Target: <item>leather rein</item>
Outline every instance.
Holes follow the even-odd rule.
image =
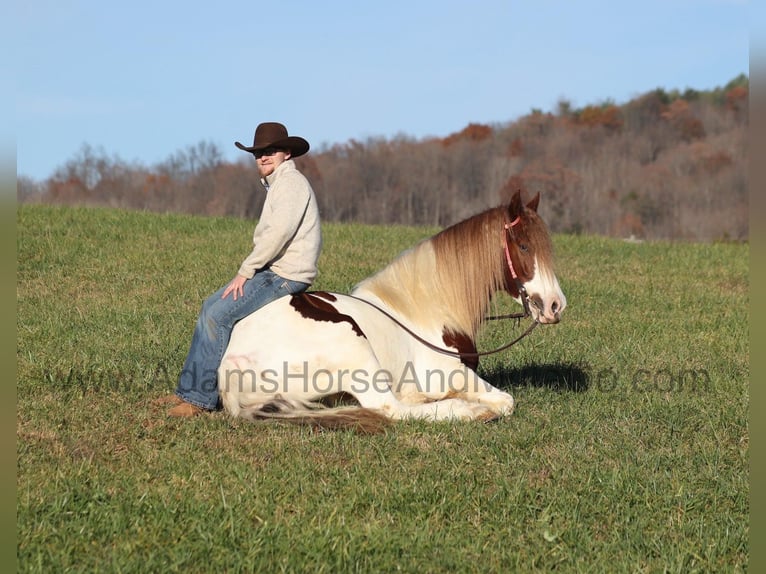
[[[524,332],[510,342],[492,350],[480,352],[462,352],[438,346],[428,341],[416,333],[387,311],[369,301],[353,295],[347,295],[350,297],[367,304],[376,309],[396,324],[416,340],[433,351],[458,358],[476,358],[498,353],[511,347],[519,342],[532,332],[539,322],[535,319]],[[518,321],[531,316],[529,296],[515,269],[510,252],[509,242],[514,241],[513,227],[521,221],[518,215],[513,221],[504,223],[504,237],[503,246],[507,265],[512,279],[515,283],[524,309],[523,313],[517,313],[489,316],[484,320],[491,320],[514,319]]]

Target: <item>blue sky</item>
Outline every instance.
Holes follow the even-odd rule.
[[[555,110],[558,100],[567,99],[576,107],[611,100],[619,104],[657,87],[711,89],[749,71],[752,21],[766,22],[764,9],[747,0],[644,0],[640,2],[596,0],[350,1],[293,0],[289,2],[197,1],[28,0],[12,4],[16,99],[15,128],[17,173],[42,181],[77,154],[85,143],[123,160],[151,166],[202,140],[216,143],[230,162],[242,157],[233,141],[251,142],[255,126],[262,121],[282,121],[292,134],[303,136],[314,146],[402,134],[416,138],[448,135],[471,123],[507,123],[534,109]]]

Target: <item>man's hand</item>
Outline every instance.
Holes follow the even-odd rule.
[[[237,300],[238,297],[243,296],[243,286],[248,279],[238,274],[229,284],[226,288],[222,295],[222,299],[225,299],[228,295],[233,293],[233,300]]]

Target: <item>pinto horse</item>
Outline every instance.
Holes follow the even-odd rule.
[[[224,408],[230,415],[253,419],[281,420],[329,428],[375,429],[395,418],[488,420],[510,414],[515,407],[512,396],[481,379],[476,372],[478,357],[475,342],[494,294],[503,289],[526,308],[536,323],[549,324],[558,323],[567,302],[554,273],[551,241],[546,226],[537,213],[539,194],[525,205],[517,191],[508,204],[486,211],[447,228],[399,255],[392,263],[356,286],[350,294],[309,292],[276,300],[240,321],[235,327],[218,372],[219,391]],[[330,400],[337,397],[352,398],[355,406],[344,406]]]

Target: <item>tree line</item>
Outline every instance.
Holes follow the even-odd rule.
[[[608,101],[576,109],[563,99],[552,113],[535,110],[517,120],[495,125],[472,124],[445,138],[414,139],[404,135],[323,146],[295,160],[315,189],[324,221],[448,225],[508,199],[517,188],[528,196],[542,192],[541,212],[554,232],[598,234],[623,237],[693,240],[744,240],[748,238],[748,77],[742,74],[725,85],[708,91],[655,89],[620,105]],[[255,218],[265,199],[254,162],[247,156],[233,163],[224,161],[219,147],[203,140],[150,167],[130,164],[87,145],[42,183],[20,176],[17,181],[18,201]]]

